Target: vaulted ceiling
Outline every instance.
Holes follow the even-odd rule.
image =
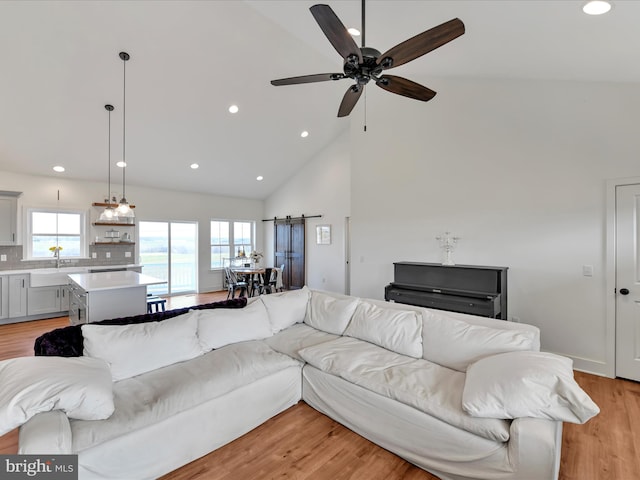
[[[362,122],[363,100],[348,118],[336,118],[339,102],[350,83],[346,80],[275,88],[268,82],[273,79],[315,73],[340,72],[343,63],[308,11],[315,2],[303,0],[207,1],[6,1],[0,3],[0,170],[105,182],[108,174],[106,102],[116,106],[112,118],[112,164],[122,158],[122,63],[117,52],[126,51],[132,55],[127,67],[126,140],[127,184],[263,199],[277,189],[279,185],[350,126],[350,121]],[[623,82],[640,82],[640,2],[617,0],[611,13],[597,17],[584,15],[580,0],[494,0],[394,1],[371,0],[367,2],[366,44],[383,51],[408,38],[457,16],[466,24],[466,34],[441,48],[390,72],[422,83],[439,93],[432,101],[447,102],[447,77]],[[361,27],[360,0],[327,1],[346,26]],[[113,166],[114,191],[120,192],[121,169]],[[408,99],[398,96],[394,115],[400,115]],[[371,84],[367,95],[391,95]],[[227,107],[237,103],[240,112],[230,115]],[[66,167],[61,175],[52,171],[54,164]],[[127,188],[129,199],[135,201],[135,187]],[[196,171],[188,167],[194,162],[201,166]],[[304,129],[310,133],[306,139],[299,135]]]

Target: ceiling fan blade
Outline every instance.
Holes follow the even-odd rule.
[[[436,92],[415,82],[409,80],[405,78],[391,75],[384,75],[375,82],[378,86],[390,92],[408,97],[414,99],[424,101],[428,101],[436,95]]]
[[[343,73],[326,73],[324,74],[317,74],[301,76],[272,80],[270,83],[275,86],[288,85],[310,83],[341,79],[345,77]]]
[[[399,66],[415,59],[451,41],[461,35],[465,33],[465,27],[462,21],[456,18],[426,31],[407,40],[395,46],[379,56],[376,63],[386,69]]]
[[[359,99],[364,89],[364,86],[356,84],[351,86],[350,86],[344,96],[339,108],[337,117],[344,117],[349,115],[355,106]]]
[[[358,63],[362,63],[363,59],[359,48],[343,24],[334,12],[328,5],[320,4],[311,7],[310,10],[316,21],[330,42],[341,56],[346,60],[351,56],[355,55],[358,59]]]

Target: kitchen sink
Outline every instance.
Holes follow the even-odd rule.
[[[33,287],[64,285],[68,284],[68,279],[66,275],[76,273],[84,273],[88,272],[88,267],[63,267],[59,268],[49,268],[35,269],[30,272],[30,286]]]

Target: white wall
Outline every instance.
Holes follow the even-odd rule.
[[[306,284],[312,288],[343,293],[345,289],[345,218],[350,215],[350,155],[349,136],[346,132],[308,163],[274,194],[265,201],[265,218],[322,214],[322,218],[307,219],[306,236]],[[273,261],[273,222],[265,222],[264,229],[266,264],[271,265]],[[316,245],[316,225],[331,225],[333,242],[329,245]]]
[[[509,266],[509,316],[541,327],[543,349],[574,357],[576,368],[601,373],[607,373],[605,327],[605,180],[611,178],[638,176],[640,90],[637,85],[539,81],[422,79],[423,83],[440,92],[428,105],[377,90],[369,92],[367,132],[363,134],[361,114],[355,113],[351,127],[352,159],[351,192],[352,224],[352,295],[382,298],[384,285],[393,280],[393,262],[404,260],[442,262],[442,254],[434,237],[448,230],[461,238],[453,257],[458,264]],[[582,265],[594,265],[594,277],[582,277]]]
[[[127,185],[127,200],[135,205],[136,220],[189,221],[198,222],[198,292],[222,290],[222,276],[221,271],[210,271],[210,234],[209,221],[214,218],[224,218],[257,221],[257,247],[261,250],[263,240],[261,222],[263,215],[263,201],[156,189]],[[23,195],[19,199],[19,218],[21,225],[23,218],[22,211],[27,207],[50,207],[56,205],[57,191],[60,190],[60,208],[77,208],[89,210],[93,202],[103,202],[107,188],[105,184],[92,182],[67,180],[62,176],[58,178],[0,172],[0,190],[22,191]]]

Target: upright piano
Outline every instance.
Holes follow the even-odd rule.
[[[413,305],[507,320],[507,267],[476,266],[466,265],[445,265],[433,263],[403,262],[395,262],[394,267],[394,281],[385,287],[385,300]]]

